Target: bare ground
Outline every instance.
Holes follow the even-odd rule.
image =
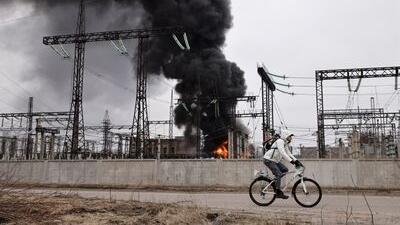
[[[69,225],[76,224],[89,225],[94,224],[98,225],[113,224],[147,224],[151,225],[200,224],[225,225],[232,224],[266,225],[271,224],[307,224],[310,222],[283,218],[246,214],[238,212],[220,211],[196,207],[186,203],[183,205],[179,203],[170,204],[156,203],[146,203],[135,201],[121,201],[98,199],[87,199],[71,194],[59,194],[45,195],[8,192],[10,193],[0,195],[0,224],[56,224]]]

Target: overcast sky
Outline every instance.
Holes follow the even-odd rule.
[[[300,95],[290,96],[276,92],[276,101],[282,115],[275,115],[275,124],[281,126],[281,119],[289,128],[300,134],[296,144],[315,145],[314,138],[311,134],[316,130],[316,119],[314,77],[314,70],[359,67],[396,66],[400,59],[400,37],[399,20],[400,1],[394,0],[337,0],[333,1],[317,0],[250,0],[232,0],[232,13],[234,17],[234,26],[228,33],[224,51],[227,57],[238,64],[245,72],[249,95],[258,95],[260,90],[260,80],[256,72],[256,62],[263,62],[272,73],[303,78],[278,81],[307,87],[280,88]],[[0,112],[26,111],[28,96],[35,96],[35,111],[61,111],[69,109],[71,94],[71,76],[73,67],[70,61],[61,59],[48,47],[42,44],[42,36],[48,35],[48,15],[37,13],[28,5],[23,5],[16,3],[0,8]],[[134,70],[128,57],[121,56],[107,43],[88,44],[86,65],[89,71],[85,78],[85,121],[89,124],[98,124],[104,115],[104,110],[109,109],[113,123],[131,123],[133,114],[134,94]],[[399,110],[399,99],[387,102],[394,91],[394,79],[361,81],[364,86],[360,90],[360,94],[355,96],[353,106],[368,107],[370,96],[376,97],[378,106],[388,105],[387,110]],[[168,119],[169,91],[173,86],[174,81],[161,80],[153,81],[149,91],[150,99],[149,113],[151,120],[159,120]],[[347,85],[345,80],[326,83],[325,93],[336,95],[327,95],[326,108],[344,108],[347,103]],[[129,27],[110,27],[112,17],[106,15],[97,21],[88,21],[88,31],[134,28],[136,21],[132,20]],[[257,142],[261,139],[260,120],[247,119],[243,122],[250,127]],[[76,12],[63,19],[68,30],[57,32],[74,32]],[[126,41],[130,55],[134,55],[135,41]],[[56,9],[50,13],[54,19],[65,10],[76,10],[72,9]],[[63,89],[51,82],[64,82]],[[73,52],[73,46],[65,46],[69,52]],[[246,110],[248,105],[240,105],[240,110]],[[110,9],[110,15],[121,9]],[[46,79],[53,75],[55,79]],[[261,108],[259,100],[257,108]],[[160,128],[160,133],[166,128]],[[354,87],[357,81],[353,81]]]

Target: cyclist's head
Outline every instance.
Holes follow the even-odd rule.
[[[294,135],[291,131],[287,130],[283,130],[285,131],[282,131],[282,133],[281,137],[290,143],[292,140]]]
[[[294,136],[294,134],[290,134],[286,139],[289,143],[291,142]]]

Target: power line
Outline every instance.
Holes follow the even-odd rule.
[[[287,130],[287,128],[286,124],[284,120],[283,114],[282,114],[277,102],[276,97],[275,99],[275,95],[273,95],[274,100],[274,104],[276,107],[278,116],[280,120],[282,126],[286,127]]]
[[[314,88],[317,86],[313,85],[306,85],[308,84],[302,85],[303,84],[299,85],[292,85],[291,83],[290,87],[294,87],[298,88],[296,87],[302,88],[302,87],[306,88],[309,87]],[[324,86],[324,88],[344,88],[348,86],[346,85],[328,85]],[[360,85],[363,87],[393,87],[393,85]]]
[[[253,127],[251,138],[254,138],[255,136],[255,135],[257,128],[258,123],[259,125],[260,117],[256,118],[258,119],[254,118],[249,118],[247,125],[248,128],[250,124],[251,121],[253,124],[252,123]],[[257,105],[259,100],[258,96],[259,97],[260,96],[262,89],[262,87],[260,87],[256,100],[255,105]],[[254,107],[252,111],[251,109],[251,111],[253,114],[256,110]]]
[[[45,14],[41,13],[31,13],[31,14],[19,17],[6,20],[0,21],[0,26],[7,25],[9,25],[13,23],[23,21],[30,18],[35,17],[45,16]],[[102,0],[93,0],[89,1],[86,1],[85,4],[87,5],[100,2]]]
[[[96,71],[90,67],[89,66],[85,66],[85,71],[89,74],[96,78],[108,83],[113,84],[113,85],[131,93],[136,93],[135,90],[120,83],[115,81],[116,80],[111,79],[109,75],[105,75],[104,73],[100,73]],[[153,97],[148,97],[148,98],[158,102],[166,104],[170,104],[168,101],[160,99]],[[73,63],[70,58],[67,62],[72,63]]]
[[[0,102],[1,102],[14,109],[18,111],[25,111],[23,110],[22,110],[18,108],[17,108],[10,104],[6,102],[1,99],[0,98]]]
[[[390,106],[393,102],[396,96],[397,95],[399,94],[399,90],[395,90],[384,105],[385,110],[386,109],[390,107]]]
[[[314,96],[315,98],[315,94],[311,93],[294,93],[294,96]],[[346,96],[349,94],[325,94],[324,92],[324,96]],[[358,93],[357,91],[358,95],[363,96],[368,96],[375,95],[375,93]],[[378,95],[391,95],[394,93],[390,92],[392,93],[378,93]]]
[[[0,71],[1,74],[8,80],[15,84],[15,85],[26,93],[29,95],[27,96],[34,96],[33,94],[22,86],[16,81],[12,79],[6,74],[2,71]],[[56,110],[52,109],[54,108],[50,106],[41,100],[39,98],[38,100],[41,104],[45,106],[49,109],[56,111]]]
[[[366,93],[360,94],[358,93],[358,89],[362,86],[363,87],[374,87],[376,91],[377,86],[378,87],[391,87],[394,85],[361,85],[361,78],[358,83],[358,85],[355,91],[354,90],[355,94],[357,91],[357,97],[360,95],[371,95],[369,94],[364,94]],[[283,79],[316,79],[312,77],[300,76],[294,77],[296,76],[287,76],[283,75],[283,76],[270,73],[269,72],[270,75]],[[273,82],[276,84],[286,86],[290,89],[291,87],[300,88],[313,88],[317,87],[315,85],[301,84],[298,85],[294,84],[295,85],[290,84],[284,85],[280,83],[277,82]],[[303,93],[291,92],[283,90],[277,89],[279,92],[290,95],[295,96],[293,95],[302,96],[315,96],[315,94],[307,93]],[[335,85],[325,86],[328,88],[338,88],[349,87],[349,83],[347,86],[341,85]],[[338,95],[336,96],[344,95],[348,95],[346,94],[338,94],[334,93],[336,94],[323,94],[325,95],[329,95],[333,96]],[[393,93],[382,93],[382,95],[390,95]]]
[[[16,22],[20,22],[20,21],[34,17],[44,16],[44,14],[30,14],[32,15],[22,16],[20,17],[7,20],[0,21],[0,26],[9,25]]]
[[[286,79],[313,79],[313,80],[316,78],[312,77],[306,77],[304,76],[305,77],[298,76],[300,77],[294,76],[285,76]]]
[[[15,93],[9,89],[5,87],[0,87],[0,89],[2,89],[6,91],[6,93],[16,97],[24,101],[26,100],[26,98],[19,95]]]

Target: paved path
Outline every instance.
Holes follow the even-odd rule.
[[[300,220],[310,221],[314,224],[321,224],[321,212],[324,224],[344,224],[345,222],[347,205],[349,205],[348,214],[353,211],[348,224],[372,224],[370,213],[363,196],[354,194],[348,196],[345,194],[324,194],[320,204],[311,209],[303,208],[297,205],[293,198],[286,200],[279,199],[267,207],[260,207],[251,202],[247,193],[225,193],[221,192],[207,193],[173,192],[153,192],[121,190],[97,190],[79,189],[71,191],[83,197],[111,198],[118,200],[132,200],[148,202],[175,203],[205,207],[227,211],[231,211],[243,213],[268,214],[280,218],[296,218]],[[375,224],[400,224],[400,196],[366,196],[367,200],[370,205],[373,212]],[[44,192],[50,192],[54,191],[66,193],[68,190],[60,190],[42,189],[37,191]]]

